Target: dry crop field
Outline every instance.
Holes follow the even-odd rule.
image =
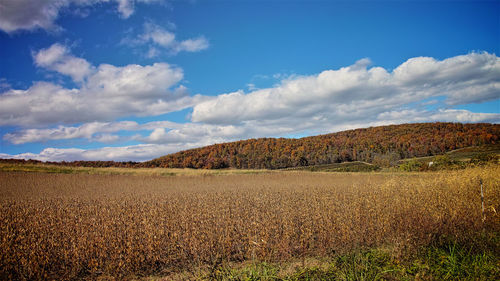
[[[379,247],[388,248],[395,259],[403,259],[419,248],[440,239],[451,238],[455,241],[475,241],[476,234],[485,230],[496,233],[500,230],[499,216],[495,213],[500,209],[500,166],[481,168],[470,168],[466,170],[422,173],[315,173],[295,171],[259,174],[166,176],[63,174],[0,172],[0,279],[95,279],[103,276],[127,279],[139,276],[167,276],[173,273],[224,263],[235,263],[255,260],[273,262],[305,259],[311,257],[329,257],[360,249]],[[480,177],[484,181],[485,191],[486,221],[482,221],[479,181]]]

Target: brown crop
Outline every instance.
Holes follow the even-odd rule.
[[[125,280],[135,276],[159,275],[217,262],[253,260],[282,261],[310,256],[327,256],[367,247],[392,247],[394,254],[401,255],[445,236],[464,241],[485,227],[500,230],[500,224],[496,213],[500,208],[500,166],[433,173],[405,174],[338,174],[295,172],[243,175],[207,176],[174,176],[170,177],[106,175],[19,173],[0,173],[0,279],[67,279],[112,276]],[[479,178],[485,183],[486,222],[482,221]]]

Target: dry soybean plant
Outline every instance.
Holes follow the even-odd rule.
[[[359,249],[374,247],[390,247],[395,255],[403,255],[443,237],[466,241],[485,228],[500,230],[498,217],[494,211],[500,209],[500,182],[497,176],[500,171],[499,165],[482,168],[475,168],[457,172],[409,173],[336,174],[296,172],[244,175],[208,176],[177,176],[173,177],[26,173],[0,173],[0,279],[72,279],[110,276],[126,279],[136,276],[162,275],[221,262],[240,262],[248,260],[279,261],[308,257],[326,257]],[[485,184],[486,221],[482,220],[478,178]]]

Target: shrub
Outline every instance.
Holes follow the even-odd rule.
[[[417,160],[415,158],[408,161],[405,161],[399,166],[400,170],[409,172],[418,171],[422,170],[423,166],[426,166],[427,164]]]

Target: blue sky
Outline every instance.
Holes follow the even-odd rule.
[[[178,1],[156,0],[6,0],[0,7],[0,158],[30,158],[53,161],[70,160],[145,160],[181,150],[216,143],[259,137],[298,137],[369,126],[415,122],[500,122],[500,1]]]

